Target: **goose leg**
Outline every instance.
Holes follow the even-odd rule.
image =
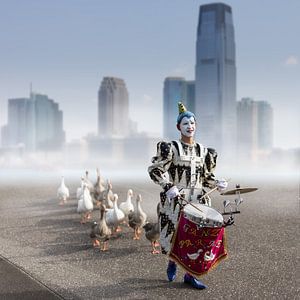
[[[117,226],[116,231],[117,232],[122,232],[122,228],[119,226]]]
[[[87,212],[86,217],[87,220],[91,219],[91,212]]]
[[[104,244],[102,252],[103,251],[108,251],[108,241],[106,241],[102,244]]]
[[[154,241],[154,247],[159,247],[160,245],[158,241]]]
[[[141,227],[138,227],[137,230],[137,239],[139,240],[141,236],[142,232],[142,231]]]
[[[135,228],[134,231],[134,235],[133,239],[136,240],[138,240],[139,239],[138,234],[137,232],[138,228]]]
[[[155,248],[155,242],[151,242],[152,248],[152,249],[151,253],[154,254],[158,254],[161,252]]]
[[[80,221],[81,224],[85,224],[86,223],[85,214],[83,214]]]
[[[93,242],[93,247],[99,247],[100,246],[100,242],[96,239],[94,239]]]
[[[104,251],[103,250],[104,245],[103,244],[105,243],[101,242],[100,243],[100,251]]]

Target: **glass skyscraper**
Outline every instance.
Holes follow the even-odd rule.
[[[167,139],[178,140],[179,136],[179,132],[177,132],[176,126],[176,122],[178,114],[178,102],[183,102],[186,106],[186,82],[185,78],[181,77],[167,77],[164,82],[163,97],[163,137]]]
[[[65,141],[65,133],[63,129],[63,112],[59,109],[59,105],[46,95],[31,93],[29,98],[24,98],[8,99],[8,123],[2,130],[5,134],[2,144],[7,147],[15,147],[21,145],[23,145],[25,149],[30,151],[37,150],[54,150],[61,149]]]
[[[195,112],[197,119],[198,128],[196,134],[197,140],[206,145],[214,148],[225,157],[228,152],[232,154],[236,147],[236,71],[234,30],[231,6],[220,3],[200,6],[199,20],[197,32],[195,82]]]
[[[273,110],[270,104],[265,101],[255,101],[251,98],[242,98],[241,101],[237,102],[237,131],[238,153],[239,160],[250,161],[255,161],[259,153],[271,151],[273,146]]]
[[[98,136],[101,137],[111,138],[112,137],[124,137],[128,136],[129,132],[129,97],[127,89],[124,80],[119,78],[113,77],[104,77],[101,84],[98,94]]]

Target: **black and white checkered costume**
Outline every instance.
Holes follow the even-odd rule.
[[[207,148],[200,144],[196,143],[192,145],[187,144],[181,141],[176,141],[168,142],[162,141],[157,144],[157,154],[152,159],[152,164],[148,169],[151,179],[162,187],[164,191],[160,195],[160,213],[159,217],[160,227],[160,241],[163,254],[167,254],[170,250],[173,235],[176,228],[181,207],[181,202],[177,197],[169,201],[166,196],[167,190],[176,185],[179,190],[185,194],[185,199],[192,202],[199,202],[199,198],[205,193],[204,187],[213,187],[215,183],[215,178],[213,172],[216,166],[217,152],[211,148]],[[205,200],[204,204],[211,205],[210,200]]]

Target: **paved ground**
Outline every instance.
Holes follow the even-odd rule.
[[[0,299],[15,299],[30,300],[34,299],[53,300],[62,299],[59,295],[52,291],[36,279],[31,277],[26,271],[21,269],[13,264],[2,257],[0,257]]]
[[[221,263],[215,270],[203,277],[203,281],[210,287],[205,291],[194,290],[182,283],[183,271],[179,271],[178,277],[174,283],[166,282],[165,267],[167,259],[164,255],[150,255],[150,243],[143,237],[141,241],[132,241],[132,231],[123,226],[123,232],[110,241],[110,250],[104,254],[92,248],[89,236],[90,224],[81,225],[76,210],[77,202],[74,195],[79,182],[66,180],[73,195],[66,206],[60,207],[55,196],[59,182],[37,182],[34,180],[18,181],[1,182],[0,191],[0,255],[6,259],[0,259],[0,299],[21,299],[54,299],[59,295],[65,299],[165,299],[169,298],[182,299],[190,298],[235,299],[300,299],[299,282],[299,184],[296,180],[278,185],[261,182],[248,181],[246,186],[259,186],[258,191],[244,195],[244,202],[241,207],[242,213],[236,220],[236,225],[227,229],[229,258]],[[118,192],[120,201],[125,200],[127,190],[130,186],[136,194],[141,193],[143,197],[143,208],[154,221],[155,209],[158,198],[159,188],[150,182],[137,179],[129,182],[113,182],[114,191]],[[213,200],[214,206],[220,209],[224,196],[214,195]],[[93,219],[97,219],[100,211],[93,211]],[[231,189],[237,180],[232,178]],[[14,266],[19,267],[26,272],[16,270]],[[7,260],[15,265],[8,264]]]

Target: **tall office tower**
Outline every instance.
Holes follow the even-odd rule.
[[[180,77],[167,77],[164,82],[163,95],[163,137],[167,139],[176,140],[178,139],[179,135],[176,128],[176,121],[178,114],[178,102],[180,101],[187,105],[186,96],[186,82],[184,78]]]
[[[237,102],[237,144],[238,156],[240,160],[249,161],[253,161],[256,155],[257,151],[257,142],[258,138],[257,136],[258,132],[257,115],[257,106],[253,99],[249,98],[243,98]]]
[[[198,140],[206,145],[215,148],[224,157],[230,157],[235,149],[236,145],[236,79],[235,48],[234,31],[231,6],[220,3],[210,4],[200,6],[199,20],[197,32],[195,80],[195,111],[197,119],[198,127],[196,134]]]
[[[259,150],[271,150],[273,147],[273,109],[269,103],[265,101],[257,101],[258,111],[258,142],[257,142]]]
[[[47,150],[61,148],[65,140],[65,135],[62,124],[62,111],[59,111],[58,104],[44,95],[35,94],[31,93],[30,98],[8,99],[8,124],[2,129],[5,136],[5,141],[3,141],[4,146],[13,147],[23,144],[26,150]]]
[[[17,98],[13,99],[8,99],[8,121],[7,125],[3,127],[3,133],[2,142],[3,146],[10,147],[14,147],[19,145],[23,145],[27,150],[35,150],[35,108],[34,103],[31,99],[27,98]]]
[[[195,112],[195,81],[186,81],[186,98],[187,109],[192,112]]]
[[[59,107],[57,103],[56,103],[46,95],[31,93],[31,98],[35,105],[35,122],[36,132],[35,136],[36,140],[36,149],[53,149],[60,148],[63,144],[65,140],[65,133],[63,129],[63,114]]]
[[[238,152],[240,159],[251,160],[251,161],[256,160],[257,156],[262,152],[271,150],[273,145],[273,110],[269,103],[265,101],[255,101],[250,98],[242,98],[241,101],[237,102],[237,132]]]
[[[99,137],[126,137],[129,133],[129,98],[127,89],[124,80],[119,78],[111,77],[104,77],[101,84],[98,94],[98,133]]]

